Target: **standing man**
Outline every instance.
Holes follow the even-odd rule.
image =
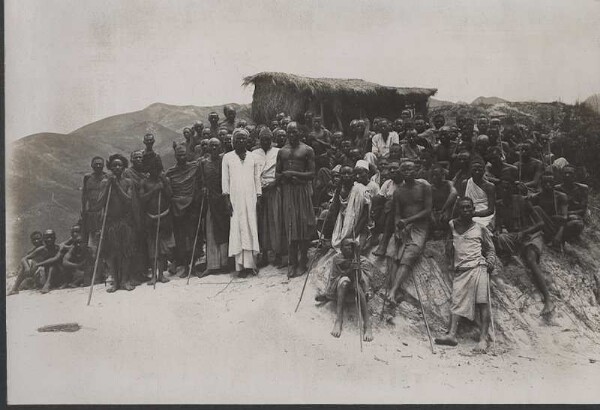
[[[100,236],[100,231],[102,223],[102,215],[103,205],[100,199],[102,191],[101,183],[107,176],[104,170],[104,159],[97,156],[92,159],[91,163],[92,173],[84,175],[82,191],[82,204],[81,213],[83,232],[83,240],[92,250],[94,257],[97,249]]]
[[[210,136],[213,137],[218,137],[219,129],[220,129],[219,124],[219,114],[213,111],[209,114],[208,118],[210,126]]]
[[[136,251],[130,263],[131,275],[131,283],[136,286],[147,280],[146,273],[147,269],[146,234],[144,223],[144,215],[138,194],[144,181],[147,177],[148,166],[143,165],[143,150],[133,151],[130,157],[132,165],[123,171],[123,178],[129,178],[134,184],[134,189],[132,195],[132,207],[135,230],[136,242]],[[148,156],[147,161],[152,161],[158,164],[157,156]]]
[[[144,211],[146,233],[144,246],[147,250],[148,264],[153,271],[148,285],[153,285],[158,281],[162,283],[170,282],[164,275],[164,273],[167,269],[167,259],[171,254],[175,244],[173,233],[173,225],[171,211],[171,199],[172,193],[169,179],[163,173],[159,173],[159,165],[155,158],[149,165],[149,176],[142,183],[140,189],[140,199],[142,203]],[[154,261],[157,260],[157,265],[158,273],[154,272]],[[157,239],[157,226],[160,222],[158,233]],[[160,193],[160,204],[158,199]]]
[[[199,120],[194,123],[192,130],[193,132],[191,138],[194,142],[196,144],[198,144],[201,139],[203,139],[203,135],[204,125],[202,121]]]
[[[205,218],[207,263],[206,270],[198,276],[201,277],[214,273],[226,271],[228,267],[229,258],[228,251],[228,244],[230,232],[230,218],[222,190],[222,153],[221,142],[216,138],[210,138],[208,148],[209,156],[201,161],[200,165],[201,169],[203,192],[203,197],[206,202],[206,216]]]
[[[200,182],[198,161],[188,162],[185,145],[173,143],[176,164],[166,171],[166,175],[170,181],[172,194],[171,203],[171,209],[173,213],[173,231],[176,245],[175,252],[175,265],[180,272],[179,277],[186,277],[191,257],[199,213]],[[202,239],[199,235],[197,249],[202,250]],[[201,256],[198,251],[194,253],[196,257]]]
[[[260,250],[258,236],[257,216],[256,207],[261,195],[260,170],[256,163],[254,156],[246,150],[246,145],[249,134],[246,129],[236,129],[233,134],[233,141],[234,151],[228,153],[223,156],[222,169],[222,189],[228,211],[231,216],[229,240],[229,256],[235,257],[235,266],[239,277],[244,278],[251,274],[257,275],[256,257]]]
[[[143,152],[143,158],[144,164],[149,161],[151,157],[157,157],[160,165],[160,171],[161,173],[164,169],[160,155],[153,150],[153,146],[155,142],[155,138],[153,134],[149,133],[144,136],[143,141],[145,148]]]
[[[414,264],[421,254],[424,247],[427,236],[432,205],[431,185],[425,180],[415,179],[417,169],[414,163],[406,160],[400,167],[400,172],[404,180],[395,190],[393,196],[393,203],[396,232],[390,241],[386,253],[388,260],[388,274],[391,280],[391,287],[386,296],[391,303],[396,303],[396,294],[402,283],[410,273]]]
[[[296,122],[290,122],[287,127],[288,142],[278,153],[276,167],[276,178],[282,186],[284,222],[285,234],[290,247],[289,254],[289,262],[291,266],[291,277],[299,276],[306,270],[308,261],[307,255],[309,242],[312,238],[316,228],[316,220],[313,209],[311,188],[310,183],[315,173],[315,160],[313,149],[300,141],[298,126]],[[300,250],[300,261],[298,262],[298,256]],[[297,270],[300,263],[300,274]]]
[[[113,293],[119,288],[130,291],[135,288],[130,281],[130,261],[135,253],[137,244],[134,231],[132,201],[134,190],[134,183],[129,179],[123,177],[123,172],[129,163],[126,158],[119,154],[109,156],[108,167],[113,173],[102,182],[103,191],[102,196],[102,202],[106,203],[109,185],[111,188],[111,195],[108,203],[104,238],[101,256],[107,261],[109,272],[107,281],[110,285],[106,292]]]
[[[225,116],[225,119],[218,125],[222,128],[225,128],[230,134],[236,129],[235,122],[236,116],[236,112],[232,105],[227,105],[223,107],[223,112]]]
[[[489,306],[489,274],[493,272],[496,260],[494,247],[491,234],[487,228],[473,220],[474,207],[473,202],[469,197],[464,197],[458,200],[458,207],[459,217],[449,222],[452,233],[452,264],[454,275],[452,289],[451,322],[449,334],[443,337],[434,339],[436,344],[455,346],[458,344],[456,336],[460,317],[467,318],[473,322],[478,312],[481,319],[479,339],[479,343],[473,350],[478,353],[485,353],[487,349],[487,343],[488,331],[491,317]]]
[[[284,226],[282,205],[281,188],[277,183],[275,174],[276,170],[277,156],[280,148],[272,148],[272,139],[270,130],[266,127],[261,130],[259,138],[260,147],[251,153],[256,157],[257,165],[261,173],[262,200],[260,201],[260,205],[258,218],[259,222],[259,238],[262,257],[261,265],[268,265],[268,252],[272,250],[275,255],[275,264],[281,264],[281,255],[286,253],[285,236],[283,233]]]

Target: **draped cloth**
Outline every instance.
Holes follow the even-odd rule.
[[[222,194],[229,194],[233,210],[230,223],[229,246],[228,255],[236,257],[236,271],[245,268],[254,268],[253,259],[260,250],[258,235],[257,214],[256,210],[257,200],[257,195],[262,193],[260,179],[260,169],[257,165],[254,156],[247,152],[243,161],[234,150],[223,155],[222,166]]]
[[[362,213],[364,208],[370,204],[368,189],[365,185],[355,182],[350,192],[346,201],[340,200],[340,209],[337,218],[332,237],[332,247],[339,251],[343,239],[350,238],[356,241],[361,232],[355,232],[356,225]]]
[[[337,301],[337,292],[338,288],[341,284],[346,283],[353,285],[353,289],[356,289],[355,285],[356,279],[356,270],[351,268],[352,259],[346,259],[342,254],[338,254],[333,257],[331,269],[328,279],[324,294],[330,301]],[[368,291],[367,286],[367,280],[370,281],[371,277],[370,271],[371,267],[366,258],[360,256],[360,272],[359,279],[361,287],[364,292]]]
[[[207,247],[206,256],[207,270],[215,270],[225,268],[228,263],[228,241],[221,243],[216,238],[222,234],[214,229],[218,224],[214,224],[214,216],[211,208],[207,208],[206,221],[206,237],[207,239],[206,243]]]
[[[487,266],[495,263],[495,253],[491,235],[487,228],[476,222],[461,235],[455,230],[454,221],[450,221],[453,238],[455,276],[453,282],[451,313],[473,320],[475,316],[475,304],[480,303],[487,303],[489,298],[488,289],[489,276],[487,270]]]
[[[303,182],[296,183],[284,183],[281,187],[283,207],[284,231],[285,238],[292,241],[296,241],[311,240],[316,230],[316,221],[312,199],[312,190],[310,184]]]
[[[175,241],[173,233],[173,223],[170,208],[168,208],[160,214],[160,225],[158,239],[158,255],[165,256],[170,254],[175,245]],[[146,244],[149,256],[154,257],[155,253],[157,226],[159,219],[155,213],[150,213],[147,211],[145,215],[146,239]]]
[[[206,220],[206,230],[211,223],[211,230],[216,244],[227,244],[229,239],[230,223],[230,217],[227,213],[225,201],[222,192],[222,156],[216,160],[210,159],[206,159],[201,162],[203,183],[207,191],[207,195],[205,208],[210,210],[211,215],[210,222],[208,216]]]
[[[471,199],[473,202],[476,212],[486,210],[488,207],[488,200],[487,193],[480,187],[474,182],[472,178],[469,178],[465,189],[465,196]],[[474,221],[483,225],[486,227],[492,228],[494,224],[495,212],[489,216],[483,217],[473,217],[473,221]]]
[[[170,180],[172,192],[171,206],[173,211],[173,215],[177,217],[184,214],[192,203],[194,199],[195,191],[197,183],[197,179],[199,165],[199,161],[191,161],[182,166],[176,165],[170,168],[166,171],[166,175]]]

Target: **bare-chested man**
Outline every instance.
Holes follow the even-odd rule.
[[[90,267],[93,262],[92,256],[89,248],[84,244],[80,235],[76,234],[72,241],[72,245],[62,259],[62,270],[66,280],[68,280],[67,286],[72,288],[77,287],[91,283]]]
[[[152,278],[147,285],[154,285],[157,281],[163,283],[169,282],[169,279],[164,276],[167,266],[167,259],[171,256],[175,243],[173,232],[173,225],[171,211],[171,199],[172,193],[169,179],[163,173],[159,173],[159,167],[157,161],[148,165],[149,177],[144,180],[140,187],[140,200],[145,214],[146,242],[144,245],[147,248],[148,264],[154,271],[154,261],[156,260],[158,273],[153,272]],[[157,238],[157,226],[160,222]],[[160,195],[160,205],[159,202],[159,193]]]
[[[291,267],[290,277],[298,276],[306,270],[308,260],[307,255],[309,242],[312,238],[316,228],[316,224],[311,195],[310,183],[315,173],[315,162],[313,149],[300,141],[297,122],[290,122],[287,128],[288,143],[277,153],[276,178],[281,185],[282,189],[284,224],[285,233],[290,249],[288,253]],[[300,261],[298,261],[298,253],[300,249]],[[300,272],[297,271],[300,264]]]
[[[104,237],[101,256],[105,259],[109,269],[107,281],[109,285],[107,292],[112,293],[118,289],[133,290],[134,286],[130,283],[130,261],[136,250],[136,240],[134,231],[132,201],[134,183],[130,179],[124,178],[122,174],[128,163],[127,159],[119,154],[113,154],[108,161],[108,168],[113,172],[108,178],[102,181],[102,202],[106,203],[109,187],[111,187],[110,200],[108,204]]]
[[[51,286],[55,286],[57,282],[61,280],[61,262],[63,255],[60,251],[60,246],[56,245],[56,235],[54,231],[50,229],[45,231],[43,235],[43,246],[37,248],[30,256],[31,263],[30,270],[37,288],[42,286],[41,293],[45,294],[49,292]]]
[[[556,190],[565,193],[568,198],[568,212],[564,235],[565,240],[568,241],[579,237],[584,228],[584,220],[588,207],[589,186],[575,182],[575,167],[568,165],[562,169],[563,179],[563,183],[556,186]]]
[[[155,142],[155,138],[153,134],[149,133],[143,136],[143,142],[145,146],[143,153],[143,158],[144,164],[149,161],[151,157],[157,157],[160,164],[161,173],[164,169],[161,157],[157,152],[153,150],[153,146]]]
[[[210,126],[210,136],[213,137],[218,137],[219,129],[220,129],[219,124],[219,117],[218,113],[214,112],[211,112],[208,117],[209,122]]]
[[[103,206],[99,199],[102,192],[101,182],[107,177],[104,171],[104,159],[97,156],[91,160],[91,167],[93,171],[91,174],[86,174],[83,179],[81,216],[83,228],[82,236],[85,244],[86,243],[90,246],[94,255],[97,249],[100,236],[100,232],[102,221],[101,217]]]
[[[402,283],[408,276],[414,264],[422,252],[427,236],[432,205],[431,185],[425,180],[415,179],[417,169],[415,163],[407,160],[400,166],[400,171],[404,180],[396,189],[393,195],[393,205],[394,209],[396,233],[391,239],[386,252],[388,259],[388,274],[391,284],[386,297],[390,302],[395,302],[397,293]]]
[[[437,164],[432,167],[431,176],[432,201],[431,228],[432,232],[440,231],[445,233],[448,229],[448,223],[451,219],[456,199],[458,194],[451,181],[445,179],[446,170],[441,165]]]
[[[10,292],[6,295],[8,296],[18,294],[22,284],[24,288],[30,288],[33,286],[29,284],[24,284],[25,279],[32,279],[31,264],[32,261],[31,256],[36,249],[44,245],[43,240],[43,234],[39,231],[35,231],[30,234],[30,240],[33,247],[29,250],[21,260],[19,266],[17,273],[17,277]]]
[[[544,222],[543,229],[545,240],[549,245],[557,250],[561,248],[565,240],[565,227],[568,216],[568,198],[566,194],[555,189],[555,181],[552,173],[548,173],[543,175],[541,179],[541,191],[530,196],[530,200],[536,212]]]
[[[528,191],[539,192],[541,183],[541,177],[544,171],[543,163],[532,156],[532,148],[530,143],[524,142],[519,145],[517,149],[519,153],[520,160],[514,164],[517,168],[518,177],[520,182],[524,184]]]
[[[500,199],[497,203],[497,217],[496,228],[497,248],[498,252],[514,258],[518,255],[522,256],[525,266],[531,271],[535,285],[542,294],[544,299],[544,307],[541,314],[546,315],[552,312],[554,305],[548,290],[544,275],[539,264],[543,249],[542,229],[544,225],[544,221],[525,198],[518,194],[518,186],[511,172],[502,175],[502,180],[499,186],[500,194]]]

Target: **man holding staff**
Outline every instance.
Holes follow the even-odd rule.
[[[488,229],[480,223],[473,220],[475,209],[472,198],[462,196],[457,203],[459,217],[449,222],[453,239],[451,251],[454,275],[452,290],[451,323],[449,335],[435,339],[435,344],[454,346],[458,344],[456,337],[460,316],[473,321],[478,314],[481,318],[479,342],[474,351],[480,353],[485,353],[487,348],[488,329],[490,324],[489,275],[494,269],[496,259],[492,236]]]

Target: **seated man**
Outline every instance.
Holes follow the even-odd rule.
[[[388,166],[388,173],[390,178],[383,183],[377,196],[373,199],[372,219],[376,221],[374,230],[372,233],[376,234],[381,233],[382,235],[378,248],[372,253],[376,256],[385,256],[386,250],[394,230],[393,195],[397,187],[402,181],[399,162],[395,161],[391,161]],[[377,203],[377,208],[374,207]]]
[[[556,190],[565,193],[568,199],[568,211],[567,220],[565,224],[564,234],[565,240],[569,241],[578,238],[584,227],[584,219],[587,211],[589,190],[587,185],[575,182],[575,167],[568,165],[562,169],[563,183],[556,186]]]
[[[516,181],[518,174],[517,168],[513,165],[507,163],[502,160],[502,151],[500,147],[496,146],[492,146],[488,148],[486,156],[487,163],[485,167],[485,173],[484,175],[485,179],[497,186],[500,184],[503,172],[512,172]]]
[[[532,148],[530,142],[524,142],[519,145],[518,148],[519,161],[515,162],[514,164],[517,168],[519,182],[523,183],[528,191],[533,192],[539,192],[540,189],[541,177],[544,172],[544,168],[542,162],[532,156]]]
[[[484,174],[484,162],[481,157],[475,156],[471,162],[471,178],[462,181],[459,191],[464,192],[464,196],[472,199],[475,207],[474,221],[480,223],[489,229],[493,229],[495,213],[495,205],[496,199],[495,186],[483,178]]]
[[[518,185],[511,173],[507,172],[502,177],[502,181],[499,186],[501,199],[497,203],[496,240],[498,252],[506,254],[514,258],[521,254],[525,265],[532,273],[534,283],[544,298],[544,307],[541,314],[546,315],[551,313],[554,307],[543,273],[539,264],[543,248],[542,230],[544,223],[538,212],[535,212],[530,202],[526,201],[518,192]]]
[[[371,294],[370,287],[370,280],[366,266],[366,259],[360,256],[360,263],[356,247],[357,249],[358,243],[346,237],[342,242],[340,247],[341,253],[334,256],[330,273],[324,294],[317,295],[315,299],[320,302],[331,301],[336,301],[336,310],[337,315],[331,335],[337,338],[341,336],[343,321],[344,302],[347,295],[356,297],[358,293],[360,308],[360,316],[362,320],[362,330],[364,333],[363,340],[368,342],[373,340],[369,309],[367,304]],[[357,278],[360,283],[357,287]]]
[[[8,296],[18,294],[20,290],[33,287],[32,285],[31,266],[32,261],[31,256],[37,248],[43,246],[43,237],[41,231],[33,231],[30,236],[30,240],[33,247],[25,255],[21,260],[18,269],[16,279],[11,290],[7,295]]]
[[[543,232],[545,241],[552,247],[558,250],[561,248],[565,240],[565,227],[568,215],[568,199],[566,194],[554,189],[555,183],[553,174],[549,173],[542,176],[541,181],[541,192],[531,195],[530,200],[534,210],[544,222]]]
[[[38,248],[30,255],[31,263],[30,271],[33,277],[37,287],[42,286],[41,293],[49,293],[51,285],[56,286],[61,280],[61,273],[62,259],[63,255],[60,251],[60,247],[56,243],[56,233],[52,230],[46,230],[43,235],[43,241],[44,245]]]
[[[401,146],[401,156],[403,161],[408,160],[415,161],[419,159],[420,153],[424,150],[423,146],[417,144],[417,131],[411,129],[406,132],[405,142]]]
[[[432,167],[431,174],[432,207],[431,220],[431,232],[442,231],[447,231],[448,227],[448,223],[452,217],[455,202],[458,194],[451,181],[445,179],[446,170],[441,165],[437,164]]]
[[[491,233],[482,225],[472,220],[475,209],[473,202],[470,198],[464,197],[457,200],[459,217],[449,222],[452,236],[452,270],[454,274],[452,289],[451,322],[449,334],[443,337],[434,339],[436,344],[455,346],[458,344],[456,338],[459,320],[463,317],[473,321],[478,313],[481,318],[479,341],[475,352],[484,353],[487,348],[488,327],[490,323],[489,294],[489,274],[493,271],[495,264],[495,252]]]
[[[416,169],[414,162],[407,161],[401,164],[400,171],[404,181],[398,185],[393,195],[394,220],[396,232],[390,241],[386,253],[388,260],[387,271],[391,284],[385,299],[394,304],[396,300],[396,294],[402,283],[410,273],[414,264],[421,254],[424,247],[429,227],[429,223],[432,206],[431,185],[426,180],[415,179]]]
[[[70,281],[67,284],[68,287],[79,287],[84,285],[88,285],[91,283],[90,266],[93,261],[90,249],[85,245],[83,243],[81,236],[75,235],[72,241],[72,245],[63,258],[62,263],[62,269],[66,280]]]

